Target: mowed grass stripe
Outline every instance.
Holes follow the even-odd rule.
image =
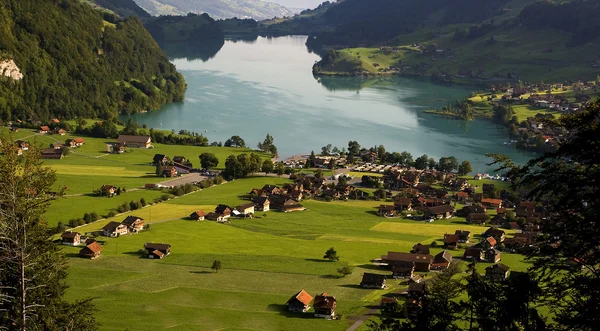
[[[413,234],[439,238],[443,238],[444,234],[454,234],[457,229],[471,231],[472,235],[477,235],[485,232],[488,227],[467,225],[463,224],[449,225],[445,224],[425,223],[424,222],[418,223],[383,222],[371,228],[372,231],[389,232],[407,234]],[[511,233],[515,231],[507,231],[505,232]]]
[[[79,165],[55,164],[51,165],[51,167],[58,174],[70,175],[87,176],[121,177],[139,177],[147,175],[147,171],[143,171],[129,170],[125,167],[101,166]],[[150,167],[146,170],[152,170]]]

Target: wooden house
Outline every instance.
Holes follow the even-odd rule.
[[[392,217],[397,216],[397,211],[395,206],[393,205],[380,205],[380,206],[378,209],[378,215],[382,217]]]
[[[265,194],[269,195],[274,194],[281,194],[283,193],[281,189],[278,187],[274,185],[270,185],[266,184],[268,185],[263,186],[262,190]]]
[[[107,151],[108,153],[117,154],[122,154],[124,153],[126,149],[124,145],[117,143],[110,143],[112,144],[107,144]]]
[[[166,256],[170,254],[171,245],[167,244],[159,243],[144,243],[144,248],[147,252],[148,258],[157,259],[161,259]]]
[[[484,213],[472,213],[466,216],[466,223],[469,224],[475,224],[479,225],[484,224],[490,219],[489,215],[488,215]]]
[[[388,266],[392,267],[396,265],[404,265],[408,262],[413,262],[415,267],[413,271],[422,272],[429,272],[432,260],[432,256],[428,254],[414,254],[408,253],[394,252],[390,251],[386,256],[382,256],[383,261],[387,262]]]
[[[412,254],[422,254],[426,255],[430,254],[430,246],[428,245],[424,245],[420,243],[419,243],[415,245],[414,245],[411,251]]]
[[[450,205],[438,205],[440,206],[430,207],[425,209],[425,216],[428,218],[438,219],[451,218],[454,214],[454,208]]]
[[[507,279],[509,275],[510,268],[507,266],[503,264],[499,263],[500,264],[495,264],[486,268],[485,271],[486,272],[485,277],[493,281],[503,281]]]
[[[131,232],[136,233],[142,230],[143,230],[144,225],[144,221],[142,218],[135,216],[128,216],[120,223],[123,225],[127,226],[127,227],[130,233]]]
[[[46,134],[50,132],[51,131],[49,127],[47,126],[41,126],[39,132],[39,134]]]
[[[208,212],[210,213],[206,214],[205,219],[215,221],[219,223],[227,222],[225,221],[230,217],[225,217],[225,215],[221,213],[221,214],[214,212]]]
[[[491,236],[495,238],[497,242],[501,243],[502,242],[504,241],[505,237],[505,231],[494,227],[490,227],[484,234],[485,237]]]
[[[167,157],[163,154],[155,154],[153,158],[152,164],[155,165],[164,165],[169,161]]]
[[[58,149],[62,149],[63,148],[63,144],[60,142],[55,142],[51,144],[50,143],[50,148]]]
[[[412,210],[412,199],[408,198],[399,198],[394,201],[394,206],[400,210],[403,211],[408,211]]]
[[[79,256],[86,258],[93,259],[97,258],[101,255],[101,251],[103,248],[98,242],[94,241],[92,241],[79,251]]]
[[[62,149],[46,148],[48,149],[43,149],[41,152],[41,158],[44,159],[62,159],[64,156],[64,152]]]
[[[236,210],[242,215],[249,215],[254,214],[255,210],[255,208],[254,203],[248,203],[246,204],[240,205],[236,207]]]
[[[330,319],[334,318],[335,314],[335,310],[337,302],[336,298],[334,296],[330,296],[326,293],[322,293],[315,296],[313,306],[315,313],[315,317],[319,317],[323,318]]]
[[[169,177],[169,178],[177,176],[177,169],[173,166],[163,166],[162,169],[162,177]]]
[[[467,249],[466,247],[463,257],[464,259],[469,260],[480,261],[485,259],[485,255],[483,249],[475,247],[468,247]]]
[[[485,206],[487,208],[496,210],[497,209],[502,208],[502,200],[500,199],[483,198],[481,201],[481,204]]]
[[[501,253],[499,250],[495,249],[492,248],[485,251],[485,260],[491,263],[498,263],[501,259]]]
[[[457,249],[458,244],[459,240],[459,236],[456,234],[444,234],[444,248],[455,250]]]
[[[436,255],[433,259],[431,268],[433,269],[431,270],[444,270],[448,268],[452,262],[453,261],[453,257],[452,256],[448,251],[444,250]]]
[[[264,196],[258,196],[253,199],[254,206],[256,211],[262,211],[264,212],[269,211],[270,207],[270,201],[268,197]]]
[[[279,211],[283,212],[302,211],[306,209],[296,201],[288,197],[281,195],[271,195],[270,197],[271,203],[270,208]]]
[[[126,225],[122,224],[121,223],[112,221],[107,224],[102,228],[104,237],[117,237],[121,235],[124,235],[128,233],[129,229]]]
[[[470,231],[462,230],[456,230],[455,233],[458,237],[458,243],[469,243],[471,236],[471,235]]]
[[[391,266],[392,276],[394,279],[409,278],[413,277],[415,269],[415,264],[414,262],[406,261],[400,261],[395,263]]]
[[[68,231],[63,233],[62,232],[61,239],[63,245],[76,246],[80,244],[81,242],[81,237],[80,233]]]
[[[230,217],[233,210],[233,208],[223,204],[219,204],[215,209],[214,213],[221,215],[225,218],[229,218]]]
[[[61,128],[57,128],[55,131],[55,133],[62,136],[66,135],[67,131]]]
[[[120,145],[128,147],[139,148],[149,148],[152,146],[151,143],[151,137],[149,136],[143,136],[123,135],[119,135],[119,136],[117,140]]]
[[[386,276],[384,275],[379,274],[365,273],[360,284],[361,287],[366,288],[382,289],[386,287],[385,284],[385,280]]]
[[[201,221],[205,219],[206,214],[203,210],[200,210],[196,211],[189,215],[190,219],[197,221]]]
[[[497,242],[495,238],[491,236],[488,236],[483,242],[483,244],[486,249],[495,248],[497,244]]]
[[[310,308],[310,304],[314,298],[303,289],[294,295],[287,301],[286,305],[288,306],[288,310],[294,312],[301,312],[299,313],[307,312]]]
[[[415,283],[417,282],[412,282],[409,284],[408,291],[408,296],[411,298],[419,298],[423,297],[426,293],[426,283],[424,282]]]
[[[116,195],[118,189],[116,186],[112,185],[103,185],[100,189],[101,195],[108,197],[112,197]]]

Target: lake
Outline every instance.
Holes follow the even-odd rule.
[[[321,57],[308,51],[305,45],[306,37],[290,36],[274,38],[259,38],[253,41],[230,41],[211,47],[187,45],[180,47],[164,47],[165,51],[187,81],[188,88],[184,102],[166,105],[160,111],[133,115],[134,120],[155,128],[180,130],[185,129],[202,133],[212,141],[224,141],[233,135],[240,135],[249,147],[255,147],[268,133],[273,136],[281,158],[304,153],[319,152],[324,145],[347,147],[348,141],[356,139],[364,148],[383,144],[388,151],[408,151],[415,157],[426,154],[437,159],[443,156],[455,156],[460,161],[469,159],[475,172],[490,172],[485,153],[501,153],[509,156],[519,163],[525,163],[532,155],[503,144],[508,138],[505,129],[487,120],[462,121],[424,113],[423,110],[440,107],[468,95],[472,90],[466,87],[437,85],[430,82],[398,77],[374,78],[340,77],[313,77],[312,66]]]

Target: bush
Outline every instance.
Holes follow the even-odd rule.
[[[70,219],[68,223],[69,227],[73,228],[74,227],[78,226],[78,221],[75,219]]]
[[[118,207],[117,210],[120,213],[122,213],[130,211],[130,204],[126,203],[124,203]]]
[[[77,222],[77,226],[81,226],[86,224],[85,220],[81,219],[78,219]]]
[[[161,194],[160,200],[163,201],[167,201],[171,199],[172,197],[171,195],[167,194],[163,194],[162,196]]]
[[[117,215],[117,212],[113,209],[114,210],[110,210],[107,215],[108,219],[109,218],[113,217]]]
[[[139,202],[143,208],[144,207],[147,205],[146,200],[142,197]]]
[[[129,204],[131,210],[136,210],[141,208],[142,207],[140,202],[138,201],[131,201]]]
[[[431,243],[431,247],[434,248],[438,247],[439,246],[437,242],[438,241],[434,241]]]

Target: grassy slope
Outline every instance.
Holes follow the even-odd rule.
[[[330,322],[287,313],[283,305],[294,291],[304,288],[311,294],[326,291],[338,298],[338,312],[346,316],[359,313],[365,306],[378,301],[384,291],[364,290],[356,287],[363,272],[381,272],[368,262],[390,250],[407,251],[416,243],[438,240],[444,232],[468,227],[459,220],[445,220],[430,224],[405,220],[383,219],[376,216],[375,207],[381,202],[326,202],[304,201],[307,211],[287,214],[268,211],[266,218],[259,212],[253,220],[233,220],[230,225],[182,220],[160,223],[161,220],[180,218],[199,208],[208,210],[218,203],[236,204],[243,201],[237,196],[266,183],[283,184],[285,179],[260,177],[238,180],[134,212],[147,220],[151,213],[153,224],[149,232],[112,239],[105,239],[103,257],[93,261],[71,258],[69,299],[97,295],[98,316],[105,330],[135,330],[176,328],[183,330],[257,329],[264,330],[345,330],[352,321]],[[155,261],[139,258],[138,250],[148,241],[171,243],[173,253],[162,261]],[[503,261],[515,270],[524,270],[528,266],[519,255],[503,254]],[[325,249],[335,246],[341,258],[340,262],[321,262]],[[336,269],[346,263],[357,266],[352,275],[342,279],[336,276]],[[224,269],[213,274],[209,268],[214,258],[222,261]],[[86,233],[99,228],[106,222],[100,222],[78,230]],[[406,286],[389,280],[390,292]],[[77,248],[64,248],[69,257],[76,253]],[[474,232],[483,232],[485,227],[473,227]],[[451,253],[455,256],[463,255],[461,250]],[[490,264],[483,263],[478,266],[482,270]],[[441,249],[433,249],[434,255]]]

